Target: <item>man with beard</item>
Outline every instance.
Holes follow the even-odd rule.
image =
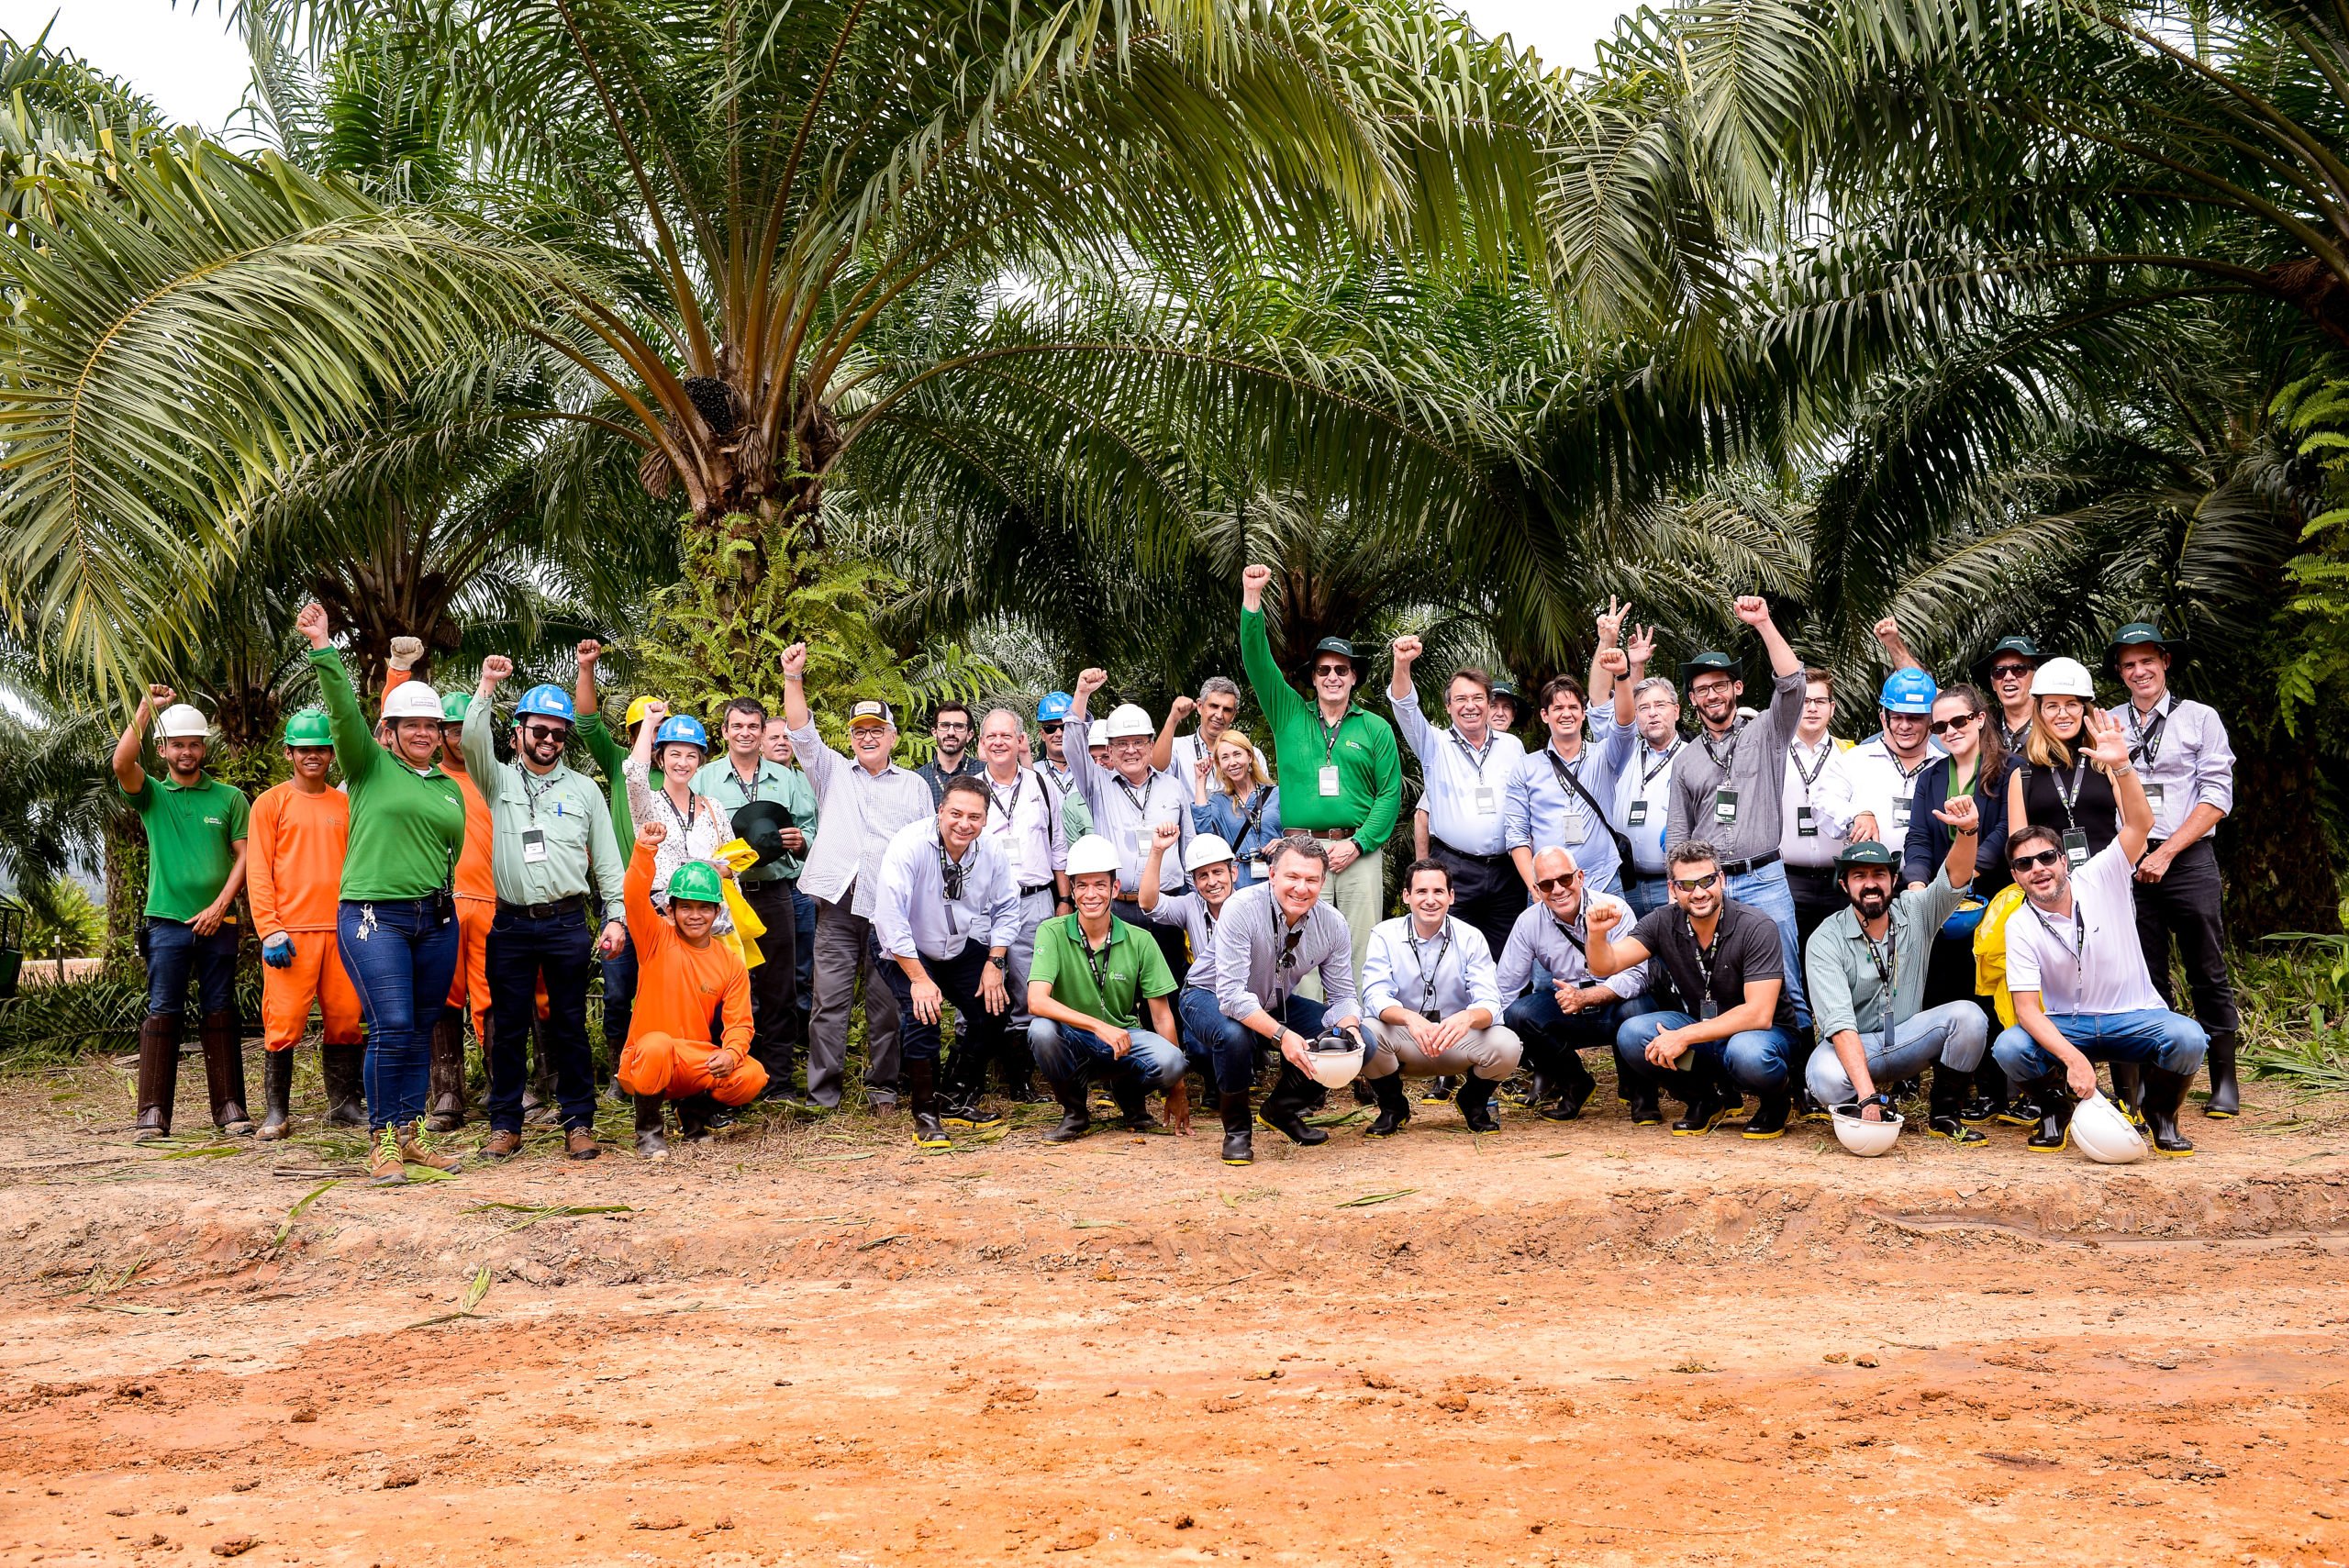
[[[973,775],[981,771],[981,760],[971,751],[974,735],[974,718],[969,708],[959,701],[951,701],[935,709],[932,719],[933,759],[914,770],[930,788],[934,804],[942,804],[945,784],[954,777]]]
[[[1627,929],[1635,917],[1627,903],[1613,895],[1591,891],[1570,851],[1550,847],[1535,857],[1533,869],[1539,902],[1520,915],[1497,965],[1499,994],[1508,999],[1503,1020],[1519,1038],[1534,1073],[1529,1106],[1546,1120],[1565,1121],[1578,1118],[1597,1084],[1579,1058],[1588,1049],[1612,1050],[1622,1023],[1654,1007],[1648,996],[1648,963],[1636,963],[1600,981],[1588,967],[1585,906],[1604,905],[1616,909],[1618,929]],[[1547,976],[1546,987],[1531,985],[1537,968]]]

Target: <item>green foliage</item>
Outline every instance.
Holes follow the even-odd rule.
[[[737,514],[719,530],[691,530],[683,543],[683,580],[651,595],[645,628],[633,647],[633,669],[641,689],[661,695],[674,712],[694,715],[715,727],[720,706],[735,697],[755,697],[774,715],[783,712],[782,652],[796,640],[810,645],[805,686],[827,741],[845,749],[845,717],[852,703],[874,698],[889,704],[917,756],[926,755],[928,743],[914,728],[919,716],[949,697],[973,702],[1004,676],[951,644],[907,659],[875,630],[875,617],[905,592],[905,584],[881,565],[816,549],[802,528],[783,518],[763,524]]]
[[[2238,992],[2245,1000],[2243,1060],[2260,1077],[2287,1080],[2303,1092],[2349,1092],[2349,935],[2295,932],[2271,936],[2268,942],[2301,944],[2285,951],[2251,951],[2237,955]]]
[[[105,940],[105,911],[78,882],[61,878],[21,891],[28,912],[24,931],[24,952],[28,959],[81,958],[96,954]]]
[[[2310,376],[2288,385],[2275,399],[2271,410],[2298,439],[2299,454],[2321,466],[2326,506],[2305,524],[2300,535],[2301,551],[2288,563],[2287,574],[2292,592],[2285,607],[2293,623],[2278,678],[2278,696],[2284,720],[2296,735],[2309,716],[2321,708],[2337,711],[2349,695],[2349,380]]]

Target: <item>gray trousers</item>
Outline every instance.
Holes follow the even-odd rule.
[[[1968,1073],[1979,1066],[1988,1044],[1987,1020],[1981,1008],[1968,998],[1929,1008],[1899,1022],[1897,1043],[1888,1042],[1882,1031],[1860,1035],[1868,1071],[1878,1088],[1921,1073],[1928,1065],[1943,1065],[1957,1073]],[[1856,1097],[1854,1088],[1831,1040],[1821,1040],[1805,1068],[1806,1084],[1814,1099],[1827,1106],[1848,1105]]]
[[[808,1028],[807,1087],[811,1100],[833,1107],[842,1099],[850,1020],[861,974],[864,981],[868,1059],[866,1090],[896,1092],[899,1083],[898,1009],[894,995],[878,972],[870,920],[855,914],[850,904],[818,900],[814,966],[815,1001]]]
[[[1038,930],[1042,922],[1052,916],[1056,903],[1053,890],[1049,887],[1021,898],[1019,932],[1008,951],[1008,977],[1011,1005],[1008,1029],[1024,1032],[1032,1020],[1025,1005]]]

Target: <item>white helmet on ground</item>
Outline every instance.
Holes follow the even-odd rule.
[[[1213,834],[1199,834],[1194,838],[1183,855],[1186,873],[1194,874],[1206,867],[1236,861],[1236,856],[1230,845],[1220,836]]]
[[[2057,657],[2041,664],[2032,677],[2031,694],[2034,698],[2051,695],[2072,695],[2089,702],[2094,700],[2096,693],[2093,676],[2084,664],[2075,659]]]
[[[1105,735],[1109,740],[1140,737],[1148,738],[1155,735],[1155,728],[1147,711],[1140,706],[1129,703],[1120,705],[1108,715],[1105,722]]]
[[[1100,834],[1088,834],[1080,838],[1068,851],[1064,871],[1071,877],[1091,873],[1107,873],[1116,876],[1120,871],[1119,858],[1113,841]]]
[[[440,695],[429,685],[424,682],[409,681],[395,688],[384,697],[381,717],[389,722],[408,718],[429,718],[437,724],[444,720],[443,707]]]
[[[1342,1088],[1352,1084],[1360,1073],[1367,1052],[1357,1030],[1348,1029],[1326,1031],[1309,1041],[1307,1050],[1307,1072],[1317,1083],[1330,1089]]]
[[[157,719],[156,733],[159,739],[184,738],[206,738],[209,732],[209,722],[202,711],[194,706],[184,703],[175,703],[164,708]]]
[[[1873,1122],[1865,1119],[1856,1106],[1842,1106],[1832,1108],[1831,1117],[1834,1132],[1846,1151],[1857,1156],[1873,1157],[1884,1154],[1894,1147],[1903,1125],[1903,1118],[1896,1112],[1885,1110],[1881,1120]]]
[[[2143,1158],[2148,1151],[2144,1139],[2121,1108],[2099,1094],[2092,1094],[2076,1106],[2070,1123],[2071,1139],[2092,1162],[2107,1164],[2126,1164]]]

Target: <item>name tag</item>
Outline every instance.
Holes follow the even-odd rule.
[[[538,863],[546,861],[548,853],[546,836],[541,828],[525,828],[521,834],[523,859],[526,863]]]
[[[1259,858],[1250,861],[1250,873],[1252,881],[1264,881],[1269,879],[1269,862],[1263,859]]]
[[[1319,769],[1319,793],[1321,797],[1335,798],[1341,796],[1340,770],[1335,764],[1327,764]]]
[[[1647,819],[1648,802],[1643,799],[1637,799],[1631,803],[1627,816],[1627,826],[1634,828],[1643,826]]]
[[[1896,829],[1904,833],[1909,823],[1911,812],[1911,803],[1907,800],[1896,802],[1893,813],[1893,823]]]
[[[2076,869],[2087,862],[2091,858],[2087,837],[2083,829],[2074,828],[2064,833],[2062,840],[2063,849],[2068,864]]]
[[[1716,790],[1713,801],[1713,815],[1716,821],[1724,824],[1733,824],[1737,817],[1738,792],[1727,789]]]
[[[1476,788],[1474,793],[1475,810],[1480,815],[1493,815],[1497,810],[1497,791],[1488,786]]]
[[[1703,1020],[1710,1020],[1718,1018],[1720,1013],[1720,1004],[1717,999],[1708,995],[1699,1005],[1698,1018]]]
[[[2150,806],[2158,817],[2164,801],[2164,786],[2158,784],[2145,783],[2143,787]]]
[[[1796,809],[1796,831],[1798,838],[1814,838],[1818,836],[1818,829],[1812,808],[1807,806],[1798,806]]]

